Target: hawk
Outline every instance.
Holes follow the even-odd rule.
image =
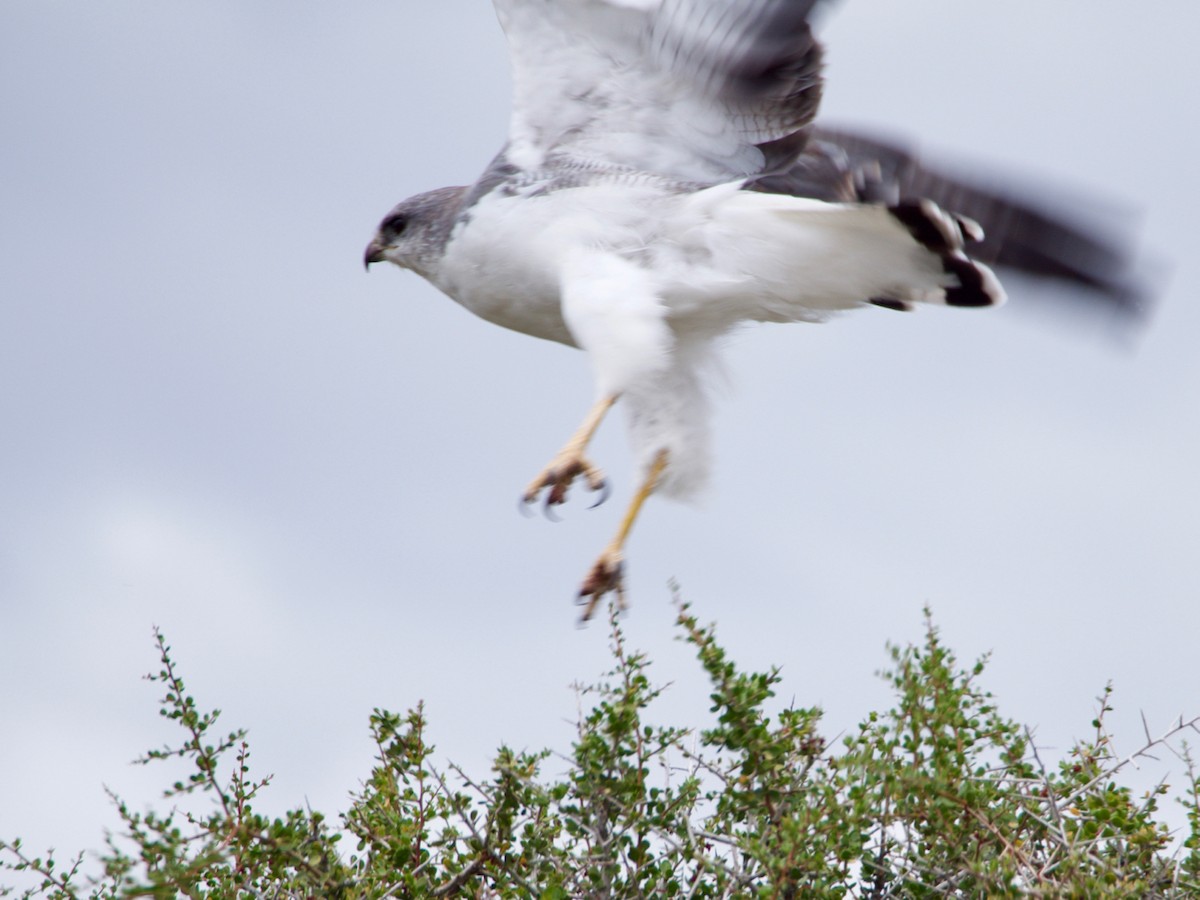
[[[818,0],[494,0],[511,52],[515,96],[507,143],[473,185],[441,188],[404,200],[385,216],[365,252],[365,264],[385,261],[416,272],[468,310],[500,326],[585,350],[594,373],[595,397],[581,425],[524,490],[524,501],[562,505],[575,482],[606,493],[606,476],[587,456],[588,442],[618,399],[626,411],[641,480],[615,535],[587,574],[578,593],[585,621],[606,593],[624,605],[623,563],[626,540],[643,504],[652,493],[681,498],[700,490],[709,467],[705,374],[715,362],[716,339],[745,322],[819,322],[838,312],[873,306],[902,311],[923,304],[986,308],[1003,302],[1004,293],[989,263],[1075,282],[1118,309],[1136,313],[1140,295],[1130,284],[1124,247],[1027,202],[932,171],[900,145],[814,125],[822,93],[821,47],[811,31]]]

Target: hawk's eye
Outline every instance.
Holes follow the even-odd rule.
[[[406,216],[402,214],[393,214],[384,219],[380,227],[380,232],[387,232],[393,235],[399,235],[404,231],[408,221]]]

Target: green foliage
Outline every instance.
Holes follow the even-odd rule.
[[[742,672],[727,656],[714,634],[681,605],[677,624],[711,684],[713,721],[704,729],[654,725],[647,710],[664,691],[649,679],[647,658],[628,649],[614,613],[611,623],[613,667],[597,684],[578,686],[584,708],[566,773],[553,778],[543,771],[550,754],[499,750],[487,779],[435,765],[422,706],[402,716],[377,709],[369,719],[377,763],[335,828],[321,813],[298,809],[273,820],[252,808],[270,779],[252,780],[244,732],[217,733],[219,711],[201,712],[177,672],[167,644],[156,631],[161,670],[149,678],[164,690],[159,713],[179,726],[180,743],[147,752],[140,764],[182,760],[190,773],[164,790],[170,811],[137,813],[114,796],[121,827],[88,875],[83,856],[61,866],[51,855],[30,856],[19,841],[0,842],[0,867],[28,880],[21,898],[242,897],[419,898],[864,897],[1200,897],[1200,779],[1186,745],[1179,752],[1186,776],[1181,796],[1190,834],[1173,853],[1166,827],[1154,818],[1166,784],[1139,798],[1116,779],[1126,764],[1197,724],[1183,722],[1126,759],[1114,758],[1104,723],[1110,692],[1105,690],[1091,737],[1051,767],[1044,764],[1027,730],[1004,718],[978,683],[985,661],[963,669],[930,623],[922,645],[890,649],[894,707],[870,716],[834,748],[819,734],[821,712],[814,708],[775,708],[779,672]]]

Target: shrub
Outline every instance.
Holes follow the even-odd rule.
[[[180,728],[179,744],[148,752],[139,763],[183,759],[191,774],[165,790],[169,811],[138,813],[113,797],[121,825],[89,875],[82,855],[61,866],[52,856],[30,855],[18,840],[0,843],[0,868],[33,882],[20,897],[395,898],[884,897],[1200,897],[1200,781],[1185,744],[1177,751],[1186,774],[1180,797],[1191,832],[1174,850],[1166,826],[1156,818],[1165,783],[1138,798],[1117,779],[1127,764],[1198,726],[1183,720],[1127,758],[1113,758],[1104,722],[1110,690],[1104,690],[1091,738],[1051,765],[1042,760],[1028,730],[1003,717],[979,683],[985,660],[963,669],[928,620],[923,644],[890,649],[894,707],[871,715],[835,747],[822,738],[818,708],[769,710],[780,672],[742,672],[726,655],[714,633],[681,604],[677,624],[710,683],[713,719],[707,728],[650,723],[647,707],[665,690],[651,682],[647,657],[630,651],[615,613],[610,616],[613,667],[598,683],[579,687],[584,707],[565,775],[547,776],[548,751],[523,754],[501,746],[487,778],[435,764],[423,707],[399,715],[378,709],[369,718],[378,759],[368,779],[336,822],[306,808],[272,819],[253,810],[270,779],[251,778],[245,732],[217,733],[218,711],[202,712],[186,689],[163,635],[154,632],[162,667],[150,678],[164,690],[159,712]]]

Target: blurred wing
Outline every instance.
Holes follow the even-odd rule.
[[[797,158],[820,99],[820,48],[810,32],[809,17],[819,0],[687,0],[494,0],[510,46],[514,85],[514,107],[506,156],[509,163],[526,170],[537,169],[551,159],[578,164],[622,165],[679,179],[710,183],[787,169]]]
[[[1148,301],[1144,287],[1138,284],[1128,230],[1086,214],[1097,212],[1096,204],[1083,201],[1084,210],[1073,216],[1047,211],[1050,204],[1034,199],[1032,190],[952,175],[923,163],[904,145],[851,132],[814,127],[804,154],[789,172],[760,179],[755,186],[761,190],[833,201],[898,203],[901,199],[927,198],[952,213],[972,219],[983,227],[984,239],[970,247],[971,259],[1076,284],[1095,292],[1122,313],[1136,318],[1145,314]]]

